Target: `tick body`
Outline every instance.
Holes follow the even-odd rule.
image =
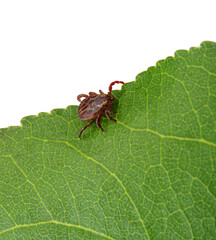
[[[83,94],[78,95],[77,98],[78,101],[81,102],[79,106],[78,111],[78,115],[81,120],[85,121],[92,120],[86,124],[81,130],[79,134],[79,138],[80,138],[83,131],[90,125],[95,121],[96,121],[97,126],[103,131],[104,131],[100,124],[100,121],[105,111],[106,116],[111,120],[113,121],[117,121],[110,116],[110,113],[117,113],[110,110],[111,107],[115,98],[111,95],[112,87],[114,84],[119,83],[124,84],[124,82],[120,81],[115,81],[110,84],[109,88],[109,92],[107,94],[103,93],[100,89],[99,91],[100,95],[94,92],[89,92],[89,95]],[[81,98],[85,98],[82,101],[81,100]]]

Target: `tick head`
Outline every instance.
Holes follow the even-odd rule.
[[[109,97],[109,101],[113,102],[115,99],[116,98],[112,95],[110,94],[108,95]]]

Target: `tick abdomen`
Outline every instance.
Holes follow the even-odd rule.
[[[106,94],[102,94],[104,95],[99,95],[84,99],[81,103],[78,110],[78,115],[82,121],[83,120],[86,121],[91,119],[97,116],[105,107],[108,103],[108,99]]]

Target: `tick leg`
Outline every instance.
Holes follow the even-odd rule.
[[[109,115],[109,111],[107,110],[105,110],[105,113],[108,118],[113,121],[115,122],[118,121],[114,119]]]
[[[112,111],[109,109],[105,110],[109,113],[119,113],[115,111]]]
[[[94,92],[89,92],[89,96],[97,96],[98,94]]]
[[[103,112],[101,112],[97,117],[96,122],[98,127],[103,131],[104,131],[100,123],[100,121],[103,115]]]
[[[105,93],[101,90],[99,90],[100,94],[104,94]]]
[[[85,98],[89,97],[89,96],[85,94],[81,94],[77,96],[77,100],[80,102],[81,102],[80,98],[85,97]]]
[[[94,118],[93,120],[86,124],[81,130],[79,134],[79,138],[80,138],[83,131],[96,120]]]

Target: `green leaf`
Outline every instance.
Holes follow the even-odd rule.
[[[200,48],[192,48],[188,51],[178,50],[173,57],[157,62],[156,67],[151,67],[137,76],[136,81],[124,84],[121,91],[112,91],[116,99],[113,109],[119,112],[116,116],[117,124],[104,117],[101,123],[105,131],[104,133],[94,124],[87,128],[79,141],[78,133],[85,124],[77,117],[77,106],[70,106],[65,109],[56,109],[49,113],[41,113],[37,116],[29,116],[22,119],[20,127],[11,127],[0,130],[0,239],[191,239],[216,239],[215,217],[216,213],[216,91],[216,42],[203,42]]]

